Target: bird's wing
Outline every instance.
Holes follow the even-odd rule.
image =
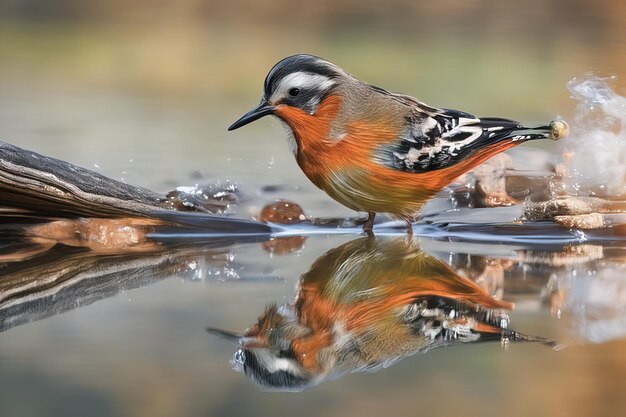
[[[394,95],[397,100],[411,106],[412,110],[406,120],[406,128],[402,135],[396,140],[381,146],[374,154],[374,160],[389,167],[403,171],[416,173],[444,168],[459,162],[480,149],[504,140],[522,141],[548,138],[550,133],[549,127],[527,128],[515,121],[501,118],[479,118],[461,111],[446,109],[436,109],[407,96]]]

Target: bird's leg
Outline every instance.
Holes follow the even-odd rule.
[[[363,226],[363,232],[365,232],[369,236],[373,236],[373,228],[374,220],[376,213],[372,212],[368,212],[368,217],[366,221]]]
[[[412,224],[411,220],[406,220],[407,232],[407,237],[412,238],[413,236],[413,231]]]

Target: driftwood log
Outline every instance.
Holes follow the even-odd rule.
[[[118,216],[149,216],[156,211],[163,208],[164,196],[144,188],[132,186],[106,177],[97,173],[60,160],[41,155],[0,141],[0,196],[2,204],[40,214],[59,216],[107,217]]]
[[[14,222],[15,215],[27,222],[32,222],[35,218],[62,219],[83,217],[90,218],[121,218],[136,217],[154,219],[156,224],[184,226],[200,228],[207,233],[251,234],[268,235],[273,231],[266,224],[249,220],[231,218],[223,216],[214,216],[204,213],[178,212],[166,196],[141,187],[132,186],[66,162],[17,147],[0,141],[0,214],[5,214],[3,223]],[[9,215],[13,218],[6,220]]]

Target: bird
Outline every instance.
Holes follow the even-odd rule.
[[[376,213],[383,213],[406,222],[408,233],[412,233],[412,223],[427,200],[456,179],[491,157],[523,142],[541,139],[560,139],[568,134],[568,124],[561,120],[552,121],[549,125],[529,128],[514,120],[492,117],[479,118],[462,111],[433,107],[408,95],[391,92],[360,80],[333,63],[314,55],[298,54],[281,59],[267,74],[260,103],[233,123],[227,130],[237,129],[267,115],[274,115],[287,125],[291,147],[299,166],[310,181],[336,201],[353,210],[369,213],[362,230],[371,234]]]
[[[287,305],[269,304],[259,318],[241,334],[223,329],[207,328],[211,332],[239,344],[231,362],[235,370],[243,373],[265,390],[300,391],[348,373],[377,371],[411,355],[425,353],[435,348],[487,341],[535,342],[552,347],[553,342],[540,337],[519,333],[508,328],[508,312],[514,304],[495,298],[473,281],[458,274],[452,267],[421,249],[416,239],[374,236],[358,238],[331,249],[317,259],[299,279],[295,300]]]

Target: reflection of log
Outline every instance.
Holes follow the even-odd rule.
[[[147,254],[135,254],[116,256],[103,256],[82,250],[57,247],[25,263],[17,263],[5,265],[0,282],[0,332],[25,323],[38,320],[68,311],[114,295],[120,292],[147,285],[184,271],[189,262],[203,260],[210,264],[222,266],[226,265],[226,250],[203,251],[204,250],[183,249],[173,252],[162,252]]]

